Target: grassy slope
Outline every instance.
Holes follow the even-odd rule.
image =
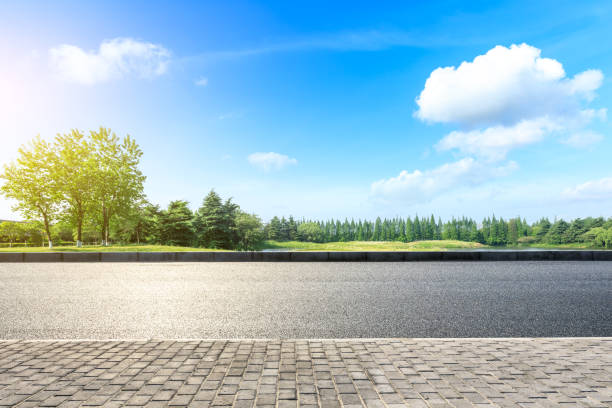
[[[269,241],[265,241],[263,248],[268,249],[290,250],[301,251],[442,251],[452,249],[478,249],[487,248],[486,246],[478,243],[450,240],[442,240],[438,241],[419,241],[407,243],[397,242],[383,242],[363,241],[316,243],[293,241],[285,242]]]

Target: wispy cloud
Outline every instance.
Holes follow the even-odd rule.
[[[612,177],[608,177],[600,179],[588,181],[584,183],[564,190],[563,192],[563,196],[568,199],[579,201],[608,200],[612,199]]]
[[[605,137],[601,134],[590,130],[586,130],[584,131],[575,133],[566,138],[562,140],[562,143],[570,146],[576,148],[587,148],[602,141]]]
[[[198,80],[194,81],[195,85],[197,86],[204,87],[208,85],[208,78],[204,77],[200,77]]]
[[[265,44],[239,49],[229,50],[211,51],[188,57],[182,58],[183,63],[195,60],[208,60],[231,59],[266,54],[286,52],[323,50],[338,51],[378,51],[395,47],[420,47],[453,43],[460,42],[446,38],[435,38],[400,30],[383,30],[372,29],[368,30],[348,30],[332,33],[316,34],[289,39],[269,42]]]
[[[67,81],[89,85],[130,76],[141,78],[151,78],[167,73],[171,52],[162,46],[129,38],[116,38],[110,40],[106,40],[101,43],[98,50],[88,51],[74,45],[63,44],[49,50],[50,63],[53,70],[63,79]]]
[[[452,190],[476,186],[484,183],[494,178],[506,176],[518,168],[517,164],[511,161],[501,166],[493,166],[489,164],[479,162],[470,157],[451,163],[446,163],[434,169],[421,171],[417,169],[411,172],[404,170],[398,176],[380,180],[372,183],[371,188],[372,196],[385,200],[399,200],[403,203],[408,204],[427,202],[442,194]]]
[[[257,152],[248,156],[248,160],[250,164],[263,170],[267,172],[273,170],[279,170],[287,166],[297,164],[297,160],[286,155],[281,154],[274,152]]]

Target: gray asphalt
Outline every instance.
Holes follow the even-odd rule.
[[[505,337],[612,336],[612,262],[419,262],[413,263],[174,263],[0,264],[0,339],[130,339],[153,338],[332,338],[381,337]]]

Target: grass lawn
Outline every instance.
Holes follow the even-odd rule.
[[[224,251],[203,248],[199,248],[175,246],[153,245],[114,245],[109,246],[87,246],[80,248],[73,246],[68,246],[54,247],[51,251],[46,247],[24,247],[0,248],[0,252],[177,252],[200,251]]]
[[[442,251],[456,249],[484,249],[488,247],[479,243],[450,240],[433,240],[429,241],[419,241],[407,243],[399,242],[352,241],[347,242],[314,243],[294,241],[283,242],[273,241],[265,241],[262,249],[294,250],[295,251]]]
[[[538,248],[545,249],[598,249],[600,250],[605,248],[591,246],[589,243],[580,243],[558,244],[535,243],[524,246],[508,247],[506,248],[513,249]]]

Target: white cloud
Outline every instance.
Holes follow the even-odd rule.
[[[170,59],[170,52],[163,46],[127,38],[117,38],[103,41],[96,51],[87,51],[73,45],[62,45],[50,49],[49,53],[51,66],[62,79],[73,82],[89,85],[130,76],[141,78],[150,78],[164,74],[167,70]]]
[[[563,196],[568,199],[580,201],[607,200],[612,199],[612,177],[608,177],[597,180],[589,181],[571,188],[568,188],[563,191]]]
[[[207,86],[208,82],[208,78],[204,77],[202,77],[195,81],[195,85],[197,86],[201,86],[202,87]]]
[[[421,171],[417,170],[410,172],[403,170],[398,176],[380,180],[371,184],[371,191],[374,196],[386,199],[401,199],[403,204],[411,204],[428,201],[445,192],[464,186],[477,185],[495,177],[500,177],[508,174],[517,168],[517,164],[509,161],[506,165],[496,167],[486,165],[471,158],[464,158],[458,161],[444,164],[432,170]]]
[[[573,79],[567,78],[561,63],[553,59],[539,57],[542,51],[525,43],[508,47],[498,46],[477,57],[471,62],[464,62],[457,67],[438,68],[431,73],[417,101],[419,108],[415,115],[420,119],[433,122],[456,123],[471,126],[498,124],[513,124],[522,120],[544,116],[560,116],[570,114],[578,114],[580,99],[592,99],[594,91],[601,86],[603,75],[599,70],[590,70],[577,74]]]
[[[471,62],[464,62],[457,67],[438,68],[431,73],[417,101],[419,108],[414,115],[427,122],[455,123],[463,128],[447,134],[435,147],[439,150],[457,150],[462,153],[474,155],[491,160],[501,160],[512,149],[541,141],[551,133],[586,135],[584,128],[595,119],[605,120],[606,109],[585,109],[582,105],[594,100],[596,90],[602,85],[603,75],[600,70],[586,70],[571,78],[567,77],[561,63],[553,59],[540,57],[540,49],[524,44],[507,47],[497,46],[483,55],[478,56]],[[581,138],[569,136],[563,141],[571,145],[578,145],[587,140],[586,136]]]
[[[294,158],[291,158],[285,155],[273,152],[257,152],[248,156],[249,163],[253,165],[262,169],[267,172],[273,170],[279,170],[289,165],[296,165],[298,161]]]
[[[501,125],[468,131],[454,131],[448,134],[435,145],[437,150],[442,151],[456,149],[463,153],[482,157],[490,161],[500,160],[505,158],[506,154],[512,149],[534,143],[542,140],[545,135],[550,132],[561,128],[558,124],[545,117],[540,119],[525,120],[511,126],[505,126]]]
[[[604,137],[599,133],[588,130],[583,131],[571,134],[570,136],[562,140],[562,144],[563,143],[572,147],[577,148],[585,148],[602,141]]]

